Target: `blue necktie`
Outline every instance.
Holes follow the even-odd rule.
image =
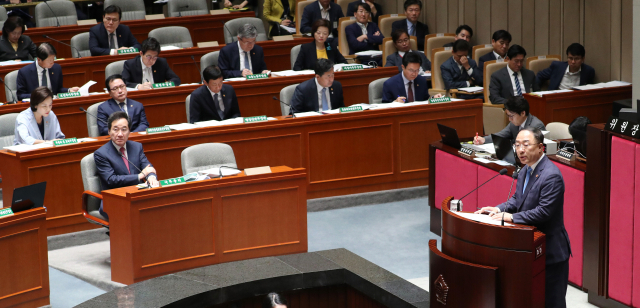
[[[120,103],[118,104],[121,110],[121,111],[126,112],[125,107],[126,109],[126,107],[125,103]]]
[[[411,36],[415,36],[415,25],[412,24],[409,29],[409,35]]]
[[[219,114],[221,120],[224,120],[224,110],[223,110],[220,108],[221,106],[218,99],[218,94],[214,94],[214,103],[216,106],[218,110],[218,114]]]
[[[245,69],[251,70],[250,65],[248,54],[249,53],[245,51],[244,54],[245,54],[244,59],[245,57]]]
[[[328,88],[323,88],[322,91],[322,110],[329,110],[329,108],[326,93],[326,89]]]
[[[526,173],[525,181],[523,187],[523,195],[525,191],[528,184],[528,183],[530,176],[531,172],[530,171],[530,167],[527,166],[525,169]]]
[[[514,72],[514,78],[517,92],[518,96],[522,96],[522,92],[518,77],[517,72]]]

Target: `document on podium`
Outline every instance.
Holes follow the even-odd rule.
[[[495,225],[501,225],[502,222],[499,220],[493,220],[489,215],[481,214],[468,213],[458,212],[451,212],[459,216],[472,220],[479,222],[484,223]],[[505,222],[504,225],[507,226],[513,226],[513,224],[510,224]]]

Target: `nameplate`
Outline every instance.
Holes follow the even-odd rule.
[[[272,173],[272,172],[269,166],[265,166],[263,167],[247,168],[244,170],[245,174],[245,175],[250,176],[255,175]]]
[[[251,74],[253,75],[248,75],[246,76],[246,80],[264,79],[269,78],[268,74]]]
[[[490,44],[485,44],[484,46],[485,48],[489,48],[494,47]]]
[[[433,104],[438,103],[452,102],[451,101],[451,99],[452,98],[444,96],[446,97],[434,98],[429,99],[429,103]]]
[[[556,153],[556,155],[557,157],[563,160],[567,161],[571,161],[573,157],[574,154],[565,150],[561,150]]]
[[[363,111],[363,110],[362,106],[353,106],[349,107],[343,107],[339,108],[339,112],[342,113],[355,112],[359,111]]]
[[[287,41],[294,40],[293,36],[291,35],[284,35],[282,36],[273,36],[273,41]]]
[[[359,64],[358,65],[354,65],[344,66],[342,68],[343,71],[349,71],[360,70],[364,69],[363,65]]]
[[[246,123],[252,123],[259,122],[268,121],[268,119],[266,115],[261,115],[263,116],[259,116],[247,117],[243,118],[243,122]]]
[[[444,47],[444,50],[447,51],[451,51],[452,49],[452,47]]]
[[[79,97],[81,96],[81,94],[78,90],[78,92],[58,93],[57,96],[56,94],[57,98],[62,99],[68,98]]]
[[[122,49],[118,49],[117,51],[118,55],[126,54],[137,53],[140,51],[136,48],[132,47],[133,48]]]
[[[227,9],[222,9],[218,10],[210,10],[210,14],[212,15],[229,14],[230,14],[230,11]]]
[[[474,151],[470,149],[463,147],[457,152],[460,154],[466,156],[472,156],[474,153]]]
[[[390,17],[398,17],[398,14],[390,14]]]
[[[153,89],[166,88],[176,87],[173,81],[168,81],[170,82],[154,83],[152,86]]]
[[[200,48],[212,47],[216,47],[220,45],[219,44],[217,41],[211,41],[209,42],[198,42],[197,45]]]
[[[355,20],[355,17],[350,17],[350,20]]]
[[[168,179],[159,181],[160,187],[163,187],[181,184],[187,183],[184,177],[178,177],[176,178]]]
[[[8,208],[4,209],[0,209],[0,218],[5,217],[11,216],[14,215],[14,214],[11,208]]]
[[[502,59],[498,59],[497,58],[496,63],[502,63],[506,60]]]
[[[154,20],[163,19],[165,18],[164,14],[152,14],[150,15],[145,15],[145,20]]]
[[[171,130],[169,126],[165,126],[161,127],[147,128],[146,131],[147,134],[153,134],[157,133],[170,132]]]
[[[86,25],[96,25],[97,23],[98,22],[94,19],[91,19],[87,20],[79,20],[77,21],[77,25],[81,26]]]
[[[542,55],[544,56],[538,56],[538,59],[546,59],[546,56]]]
[[[436,37],[444,37],[444,33],[438,33],[437,32]]]
[[[605,130],[613,132],[618,133],[634,138],[639,138],[640,136],[638,132],[640,129],[640,124],[635,123],[633,122],[627,121],[611,116],[605,125]]]
[[[76,144],[78,143],[77,138],[67,138],[69,139],[55,140],[53,141],[53,145],[56,146],[61,146],[65,145]]]

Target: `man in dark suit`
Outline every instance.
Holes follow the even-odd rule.
[[[338,38],[338,24],[339,18],[345,17],[339,5],[328,0],[318,0],[317,3],[310,4],[305,7],[302,16],[300,27],[300,31],[303,33],[310,33],[312,30],[312,26],[315,21],[319,19],[324,19],[329,21],[331,26],[330,31],[331,33],[330,38]]]
[[[350,25],[345,28],[345,32],[349,47],[349,54],[355,54],[356,52],[372,50],[379,50],[379,46],[381,45],[384,38],[376,24],[368,21],[371,12],[369,5],[363,3],[359,3],[358,8],[355,14],[356,23]]]
[[[468,56],[468,54],[471,50],[470,44],[465,40],[458,40],[454,42],[452,50],[452,57],[445,61],[441,66],[441,73],[446,90],[462,88],[473,86],[482,86],[483,82],[482,73],[477,68],[475,61]],[[464,99],[470,99],[481,98],[483,94],[474,95],[462,94],[457,97]]]
[[[342,86],[340,82],[334,80],[334,75],[333,62],[326,59],[318,59],[315,69],[315,77],[310,80],[303,82],[297,86],[291,101],[292,110],[290,112],[297,112],[321,111],[335,109],[344,107]]]
[[[36,50],[36,61],[21,68],[18,72],[16,83],[17,83],[17,96],[19,101],[25,98],[30,98],[32,91],[40,86],[48,87],[52,92],[54,96],[59,93],[74,92],[79,91],[79,87],[63,88],[63,77],[60,64],[54,63],[56,55],[56,49],[50,44],[45,42],[39,45]]]
[[[521,96],[525,93],[540,91],[540,88],[536,80],[535,74],[530,70],[524,68],[526,53],[525,49],[519,45],[513,45],[508,49],[506,61],[508,65],[492,74],[489,89],[490,93],[489,97],[492,104],[503,104],[509,98],[515,96]]]
[[[512,37],[510,33],[505,30],[499,30],[495,32],[494,31],[491,42],[493,49],[493,51],[486,54],[479,58],[478,67],[482,72],[484,69],[484,63],[488,61],[497,60],[505,60],[506,56]]]
[[[130,131],[135,132],[145,131],[149,126],[144,107],[140,102],[127,98],[127,91],[125,83],[122,76],[118,74],[107,77],[105,84],[111,97],[112,98],[99,105],[97,113],[99,134],[102,136],[109,134],[108,128],[106,123],[110,115],[116,112],[121,111],[125,112],[128,116],[129,120]]]
[[[553,162],[544,155],[543,133],[537,128],[524,128],[518,135],[515,143],[517,155],[521,162],[526,165],[519,173],[515,195],[506,202],[494,207],[484,207],[475,213],[487,212],[495,220],[535,226],[540,231],[546,235],[545,297],[545,307],[549,308],[558,307],[566,307],[565,300],[568,282],[569,260],[571,253],[570,241],[564,225],[564,215],[563,211],[565,186],[561,172]],[[495,241],[501,241],[497,237]]]
[[[221,70],[212,64],[203,71],[204,84],[195,90],[191,95],[189,109],[189,123],[213,120],[220,121],[241,116],[237,98],[234,90],[231,85],[223,84],[223,78]]]
[[[165,58],[158,58],[161,48],[160,43],[154,38],[150,37],[143,41],[141,50],[139,55],[132,59],[125,61],[123,68],[122,76],[128,88],[145,89],[152,89],[153,83],[160,83],[168,81],[174,82],[175,86],[179,86],[181,81],[179,77],[172,71]]]
[[[350,2],[348,6],[346,16],[351,17],[349,16],[354,16],[358,9],[358,4],[360,3],[364,3],[370,6],[371,12],[371,21],[377,25],[379,16],[383,15],[382,11],[382,7],[379,3],[375,3],[374,0],[355,0],[357,1]]]
[[[115,5],[111,5],[104,9],[103,16],[103,23],[93,26],[90,30],[89,45],[90,51],[92,56],[109,55],[117,55],[117,49],[137,48],[140,49],[140,45],[131,32],[128,26],[120,24],[122,12],[120,8]]]
[[[461,25],[456,29],[455,36],[455,40],[465,40],[469,43],[473,35],[473,31],[471,27],[467,25]],[[452,47],[455,41],[443,45],[443,47]]]
[[[392,39],[395,46],[397,50],[396,52],[387,56],[385,67],[397,66],[401,73],[403,65],[402,62],[403,58],[406,54],[410,52],[415,53],[422,59],[422,63],[421,68],[422,72],[430,72],[431,68],[431,63],[425,55],[425,54],[419,51],[411,50],[410,38],[406,30],[402,29],[397,29],[392,32]]]
[[[505,101],[504,110],[510,122],[505,128],[495,135],[514,141],[519,131],[525,128],[533,127],[541,130],[545,130],[545,126],[541,120],[529,113],[529,105],[526,99],[521,96],[513,96]],[[485,137],[474,137],[474,144],[493,143],[491,135],[490,135]]]
[[[246,24],[239,27],[237,36],[238,42],[228,44],[220,50],[218,65],[223,74],[224,78],[243,77],[253,74],[268,73],[267,67],[264,58],[263,48],[256,44],[257,28],[251,24]]]
[[[425,36],[429,34],[429,30],[427,25],[422,23],[418,21],[421,12],[422,6],[422,2],[419,0],[405,0],[404,5],[405,15],[407,16],[406,20],[401,20],[395,21],[392,25],[392,32],[398,29],[403,29],[407,31],[410,36],[417,36],[418,50],[424,50],[425,42]]]
[[[537,82],[539,86],[545,81],[549,80],[549,85],[548,90],[569,89],[579,85],[594,84],[595,71],[591,66],[584,64],[585,53],[585,49],[580,43],[573,43],[567,48],[566,52],[568,61],[566,62],[554,61],[549,68],[540,71],[537,75]]]
[[[402,60],[403,66],[402,72],[388,79],[383,85],[383,93],[382,102],[386,103],[393,102],[405,102],[424,101],[429,99],[429,95],[426,78],[419,75],[422,59],[416,52],[406,53]]]
[[[94,152],[94,159],[101,185],[102,190],[113,189],[148,182],[153,188],[159,185],[157,178],[156,171],[145,156],[143,148],[140,143],[128,140],[131,128],[128,116],[125,112],[120,111],[112,114],[108,119],[108,128],[111,139],[104,145]],[[103,206],[101,202],[99,213],[108,220],[108,215],[103,210]]]

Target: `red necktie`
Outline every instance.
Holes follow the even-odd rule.
[[[122,154],[122,158],[124,162],[125,166],[126,166],[129,173],[130,175],[130,171],[129,164],[126,158],[125,152],[125,148],[121,146],[120,151]]]
[[[412,86],[412,82],[411,80],[408,84],[407,102],[414,102],[414,98]]]

